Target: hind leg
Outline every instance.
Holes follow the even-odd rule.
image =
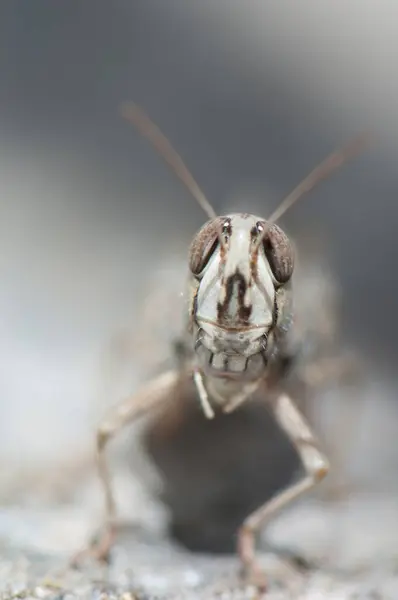
[[[327,459],[318,448],[315,438],[305,420],[290,398],[285,394],[280,394],[277,398],[271,401],[272,410],[278,424],[287,435],[298,451],[307,475],[300,481],[289,487],[261,506],[246,518],[238,534],[238,551],[244,571],[244,576],[246,580],[263,591],[266,587],[266,576],[257,562],[255,554],[255,537],[259,530],[279,511],[305,493],[309,491],[326,476],[329,466]]]
[[[72,560],[72,564],[77,565],[85,555],[89,555],[101,561],[107,560],[116,536],[116,507],[113,488],[105,453],[108,442],[113,438],[126,426],[138,418],[166,401],[177,384],[181,376],[180,372],[172,370],[160,375],[141,388],[137,394],[125,400],[113,409],[98,429],[96,438],[97,458],[97,466],[105,498],[105,523],[103,531],[99,539],[88,548],[78,553]]]

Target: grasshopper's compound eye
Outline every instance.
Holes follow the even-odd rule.
[[[219,237],[227,217],[218,217],[205,223],[195,236],[191,244],[189,255],[189,267],[192,273],[196,276],[200,274],[206,266],[211,258],[220,242]]]
[[[273,224],[270,226],[265,222],[256,224],[259,230],[269,227],[264,236],[263,241],[263,245],[264,251],[272,272],[277,282],[283,284],[287,283],[290,279],[293,273],[294,267],[294,249],[288,237],[277,225]]]

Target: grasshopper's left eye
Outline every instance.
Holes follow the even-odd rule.
[[[189,267],[194,276],[198,276],[203,270],[208,263],[211,257],[214,253],[219,242],[219,235],[222,230],[222,227],[226,219],[225,217],[217,217],[204,224],[192,241],[189,253]]]
[[[287,283],[293,274],[294,266],[294,249],[287,235],[276,225],[272,224],[266,232],[263,239],[263,248],[273,274],[278,283],[282,284]],[[261,232],[261,228],[267,227],[268,223],[258,223],[258,227]]]

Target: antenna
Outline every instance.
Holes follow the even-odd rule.
[[[370,142],[370,134],[363,134],[352,139],[344,146],[331,154],[321,163],[303,180],[299,184],[280,204],[271,215],[268,220],[270,224],[275,222],[284,214],[300,199],[306,194],[310,192],[319,182],[329,177],[335,171],[351,159],[357,156]],[[256,241],[253,253],[257,250],[265,236],[270,226],[264,228],[260,236]]]
[[[140,133],[150,142],[177,176],[184,184],[210,219],[217,218],[216,213],[181,158],[161,131],[151,120],[144,111],[134,104],[130,103],[122,105],[121,110],[122,116],[135,126]]]

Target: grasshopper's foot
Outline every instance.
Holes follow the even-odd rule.
[[[116,530],[114,526],[110,526],[105,529],[105,531],[86,548],[78,552],[71,558],[70,565],[73,568],[79,568],[86,559],[92,559],[100,563],[109,564],[110,558],[111,550],[115,542],[116,534]]]
[[[249,586],[255,587],[258,592],[262,595],[268,590],[268,579],[262,567],[258,563],[254,562],[253,563],[243,566],[241,576],[244,583]]]
[[[237,547],[238,555],[241,561],[242,566],[241,577],[245,584],[255,587],[260,594],[266,593],[268,586],[268,581],[265,573],[256,560],[254,548],[254,531],[250,528],[244,525],[243,524],[238,533],[238,542]]]

